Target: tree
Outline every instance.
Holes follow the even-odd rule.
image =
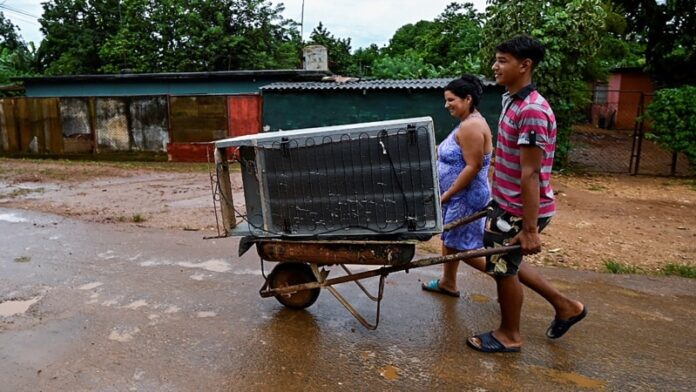
[[[665,89],[659,89],[653,101],[648,107],[647,116],[652,120],[655,131],[647,136],[662,146],[674,152],[680,152],[684,153],[692,167],[696,168],[696,86],[684,86],[679,88]]]
[[[588,76],[603,39],[606,35],[605,24],[606,15],[600,0],[533,0],[522,2],[497,0],[492,2],[487,10],[487,22],[483,30],[482,73],[491,74],[490,66],[495,52],[495,46],[504,40],[522,34],[528,34],[538,39],[546,48],[545,59],[535,71],[534,79],[539,89],[551,104],[557,118],[558,126],[557,149],[557,163],[564,164],[570,147],[570,127],[576,119],[579,112],[589,101],[590,94],[587,87]]]
[[[426,61],[445,70],[442,74],[457,76],[467,72],[472,72],[479,68],[478,57],[481,47],[481,37],[483,25],[483,14],[478,13],[472,3],[460,3],[452,2],[445,9],[435,20],[435,28],[426,35],[426,48],[429,57],[426,57]]]
[[[0,85],[10,84],[12,77],[25,76],[35,74],[35,52],[33,44],[27,45],[23,40],[17,31],[17,26],[13,25],[10,20],[6,19],[3,13],[0,11]]]
[[[406,54],[394,56],[385,56],[375,61],[372,70],[372,76],[379,79],[416,79],[437,77],[438,73],[436,68],[432,64],[428,64],[420,57],[411,52],[407,52]]]
[[[102,65],[99,51],[109,37],[119,29],[119,0],[55,0],[43,3],[44,12],[40,20],[41,30],[45,37],[38,50],[38,61],[47,74],[87,74],[97,72]]]
[[[460,3],[454,2],[449,4],[441,14],[433,21],[420,21],[415,24],[408,24],[399,28],[390,40],[389,46],[383,51],[395,61],[401,59],[411,64],[413,58],[419,58],[425,63],[434,67],[436,76],[456,76],[464,73],[479,71],[479,55],[483,20],[483,15],[477,12],[472,3]]]
[[[301,43],[295,22],[282,18],[283,5],[273,5],[266,0],[56,0],[44,4],[44,14],[41,20],[42,29],[46,37],[40,49],[41,60],[48,73],[86,73],[105,72],[114,73],[126,70],[133,72],[171,72],[252,69],[296,68],[300,65]]]
[[[0,11],[0,46],[9,50],[12,51],[22,47],[26,47],[25,43],[20,36],[17,31],[18,27],[13,24],[10,20],[5,18],[4,13]]]
[[[336,74],[347,74],[354,66],[353,59],[351,53],[351,39],[347,38],[343,39],[334,37],[320,21],[318,25],[310,35],[310,43],[324,46],[327,48],[329,60],[329,69]]]
[[[352,65],[346,74],[353,76],[360,76],[360,77],[372,75],[375,62],[381,58],[382,58],[382,51],[376,44],[372,44],[366,48],[359,48],[352,54]]]
[[[433,35],[432,32],[436,30],[435,22],[422,20],[414,24],[407,24],[396,30],[384,51],[386,55],[395,56],[403,55],[410,51],[414,51],[421,54],[425,52],[425,48],[421,47],[427,36]]]
[[[696,83],[696,75],[692,72],[696,67],[696,0],[666,0],[662,1],[650,0],[612,0],[625,10],[628,24],[627,29],[627,37],[645,45],[646,69],[658,83],[664,86],[676,86]]]

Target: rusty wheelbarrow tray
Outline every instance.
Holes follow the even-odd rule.
[[[520,248],[517,246],[509,246],[466,251],[449,255],[413,260],[416,241],[357,241],[353,240],[305,241],[268,239],[247,239],[240,242],[240,254],[249,249],[252,243],[256,244],[261,259],[263,272],[263,261],[275,261],[280,262],[267,277],[264,272],[265,281],[259,292],[262,298],[275,297],[281,304],[294,309],[303,309],[312,305],[317,299],[322,288],[328,290],[366,329],[375,330],[379,323],[381,301],[383,297],[385,278],[392,273],[454,261],[461,261],[473,258],[506,253]],[[343,296],[333,286],[347,282],[355,282],[366,296],[377,304],[373,322],[369,321]],[[487,209],[445,226],[445,230],[474,221],[486,215]],[[361,280],[379,276],[378,291],[376,295],[372,294],[361,284]],[[329,279],[329,271],[324,266],[339,265],[347,275]],[[346,266],[349,264],[382,266],[371,270],[354,273]]]

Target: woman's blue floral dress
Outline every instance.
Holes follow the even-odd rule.
[[[483,166],[469,186],[457,193],[442,205],[444,224],[446,224],[479,211],[489,203],[491,195],[488,179],[488,172],[492,153],[484,155]],[[455,136],[459,127],[458,125],[438,147],[438,168],[440,192],[442,194],[449,189],[466,165],[461,149],[458,144]],[[443,233],[441,237],[445,245],[449,248],[460,250],[478,249],[483,247],[483,237],[485,217],[465,225],[459,226]]]

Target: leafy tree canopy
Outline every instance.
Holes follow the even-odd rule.
[[[480,46],[484,15],[477,12],[472,3],[460,3],[454,2],[449,4],[441,14],[433,21],[420,21],[415,24],[408,24],[403,26],[396,31],[384,53],[390,57],[386,63],[394,65],[400,63],[403,67],[420,69],[420,75],[433,74],[437,76],[457,76],[467,72],[477,71],[479,67],[479,56]],[[427,65],[432,66],[433,72],[427,71],[422,67],[416,66],[415,59],[419,59]],[[382,68],[382,71],[393,67]]]
[[[11,83],[11,78],[13,77],[30,75],[35,73],[35,52],[33,44],[27,45],[18,33],[18,28],[0,12],[0,85],[5,85]]]
[[[17,49],[22,47],[26,47],[25,43],[20,36],[17,31],[18,27],[13,24],[10,20],[5,17],[4,13],[0,11],[0,46],[7,49],[13,51]]]
[[[585,81],[593,81],[590,70],[595,67],[596,56],[606,35],[605,25],[606,13],[600,0],[531,0],[523,2],[498,0],[492,1],[487,10],[488,19],[483,31],[483,43],[482,58],[486,59],[482,71],[490,75],[490,69],[496,46],[506,39],[523,34],[531,35],[539,40],[546,48],[545,59],[535,71],[534,79],[542,93],[549,101],[555,112],[558,123],[557,155],[559,163],[563,163],[570,148],[570,126],[575,119],[575,114],[589,102],[589,94]]]
[[[44,13],[41,20],[42,30],[46,37],[39,50],[40,61],[48,74],[69,74],[102,72],[115,73],[125,69],[134,72],[210,71],[217,70],[298,68],[302,44],[295,23],[282,17],[283,5],[275,6],[264,0],[54,0],[44,4]]]
[[[615,4],[620,5],[625,12],[627,20],[626,38],[632,41],[639,42],[645,46],[646,68],[661,85],[672,86],[696,83],[696,76],[693,71],[696,67],[696,0],[613,0]]]
[[[679,88],[668,88],[659,90],[653,101],[648,107],[647,115],[652,120],[655,131],[648,136],[662,146],[674,152],[680,152],[684,153],[692,167],[696,168],[696,86],[683,86]]]

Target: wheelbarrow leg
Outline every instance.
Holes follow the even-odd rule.
[[[371,295],[361,282],[358,280],[354,281],[363,292],[370,300],[374,301],[378,301],[378,297]],[[341,264],[341,266],[346,273],[350,276],[352,276],[353,275],[351,271],[343,264]]]
[[[378,296],[373,300],[377,302],[375,320],[374,324],[371,323],[357,311],[333,286],[324,286],[354,317],[359,322],[366,328],[370,330],[374,330],[378,327],[380,316],[380,307],[383,296],[385,279],[386,275],[380,275]],[[313,272],[321,285],[325,281],[325,275],[320,272],[316,264],[310,264]],[[363,290],[372,300],[373,297],[368,293],[367,293],[362,285],[358,283]]]

